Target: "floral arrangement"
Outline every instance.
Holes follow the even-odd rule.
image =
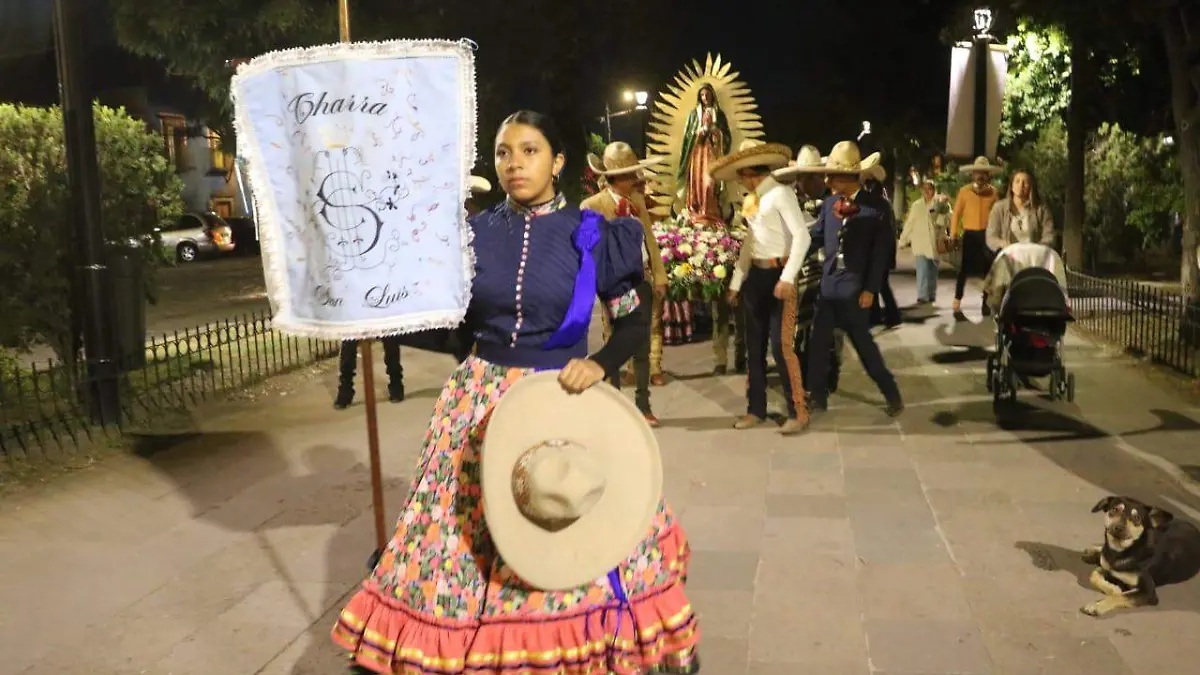
[[[599,180],[599,175],[594,172],[589,166],[585,166],[582,178],[582,186],[584,191],[587,196],[594,196],[600,191]]]
[[[727,230],[714,227],[694,227],[684,216],[673,220],[663,221],[655,225],[656,238],[669,279],[668,296],[675,301],[699,296],[706,300],[712,300],[724,294],[728,277],[732,274],[745,233],[744,227]]]

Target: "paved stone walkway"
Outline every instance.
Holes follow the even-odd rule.
[[[1097,621],[1076,611],[1097,596],[1079,581],[1087,571],[1076,551],[1098,540],[1101,526],[1089,507],[1109,492],[1134,495],[1200,521],[1200,488],[1185,476],[1199,464],[1200,412],[1126,362],[1107,359],[1099,348],[1073,335],[1067,361],[1078,375],[1078,403],[1047,403],[1026,392],[1027,411],[999,427],[984,389],[982,350],[992,337],[983,325],[955,324],[946,311],[953,287],[943,280],[940,314],[911,322],[879,339],[910,406],[898,421],[882,414],[881,399],[852,357],[830,411],[803,437],[785,439],[767,430],[734,432],[731,418],[743,409],[741,377],[710,378],[709,344],[669,348],[665,362],[675,379],[655,393],[668,494],[696,548],[689,592],[702,618],[704,673],[731,675],[1155,674],[1193,672],[1199,662],[1200,580],[1161,590],[1162,605]],[[286,380],[258,399],[208,406],[184,429],[144,437],[140,455],[119,458],[0,502],[0,675],[340,674],[342,661],[326,637],[334,615],[361,577],[372,534],[362,406],[338,414],[330,408],[335,377],[326,372]],[[380,409],[390,520],[402,499],[430,409],[451,359],[405,351],[411,400]],[[894,281],[902,304],[913,300],[912,278],[902,271]]]

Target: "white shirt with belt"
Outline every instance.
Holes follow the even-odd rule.
[[[750,232],[743,242],[735,267],[730,287],[732,291],[739,291],[754,259],[787,259],[780,278],[784,283],[794,284],[803,267],[803,263],[811,242],[810,228],[817,221],[802,208],[794,191],[768,176],[756,188],[759,204],[757,212],[744,217]]]

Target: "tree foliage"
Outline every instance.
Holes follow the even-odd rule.
[[[1104,263],[1128,263],[1138,261],[1144,250],[1163,246],[1170,239],[1172,216],[1183,210],[1184,197],[1181,173],[1174,149],[1160,137],[1145,137],[1113,124],[1104,124],[1088,138],[1085,168],[1085,213],[1084,228],[1085,258],[1092,268]],[[1055,118],[1041,129],[1034,140],[1022,147],[1010,167],[1032,168],[1036,175],[1040,193],[1059,223],[1062,217],[1066,183],[1067,142],[1064,122]]]
[[[1037,137],[1038,132],[1054,119],[1064,119],[1071,102],[1071,39],[1064,29],[1053,23],[1036,23],[1023,18],[1006,40],[1009,53],[1005,98],[1000,133],[1001,148],[1012,149]],[[1106,45],[1104,50],[1091,50],[1098,77],[1097,84],[1103,93],[1088,111],[1087,120],[1096,127],[1105,123],[1119,123],[1144,129],[1161,130],[1162,117],[1148,112],[1165,109],[1165,99],[1156,106],[1147,104],[1143,97],[1148,92],[1140,85],[1146,78],[1141,75],[1146,57],[1131,44]],[[1150,117],[1158,119],[1157,129]],[[1157,93],[1165,98],[1165,90]]]
[[[615,54],[630,44],[654,44],[654,31],[670,17],[670,3],[647,3],[634,0],[615,0],[581,10],[577,3],[518,0],[503,3],[468,0],[407,0],[402,8],[390,0],[354,0],[350,3],[352,39],[359,41],[411,38],[469,38],[478,43],[477,80],[481,147],[502,119],[518,107],[534,107],[554,117],[563,131],[571,169],[564,176],[577,183],[586,146],[583,122],[597,113],[588,109],[597,85],[580,74],[600,54]],[[302,0],[110,0],[119,43],[134,53],[163,60],[174,74],[195,81],[219,111],[209,125],[228,132],[230,115],[228,88],[232,71],[225,62],[234,57],[250,57],[275,50],[337,41],[337,3]],[[487,159],[492,153],[481,149],[480,155]]]
[[[281,49],[337,40],[336,2],[313,2],[299,0],[110,0],[113,21],[119,43],[134,54],[159,59],[165,63],[171,73],[193,82],[212,102],[210,126],[222,131],[230,130],[232,116],[229,101],[229,81],[233,72],[226,61]]]
[[[0,104],[0,174],[7,178],[0,182],[0,279],[0,317],[0,345],[23,350],[38,342],[48,343],[63,360],[70,360],[71,326],[69,303],[76,241],[72,230],[62,114],[59,108],[40,108]],[[107,242],[139,241],[148,244],[139,248],[150,273],[162,257],[155,228],[182,213],[181,182],[163,153],[161,137],[148,132],[143,123],[128,116],[123,110],[94,106],[98,162],[101,180],[101,218]],[[153,283],[153,274],[146,275],[148,285]]]
[[[1000,132],[1000,147],[1011,148],[1036,135],[1038,131],[1054,120],[1061,120],[1070,102],[1070,44],[1064,32],[1055,26],[1036,28],[1026,21],[1022,21],[1015,32],[1008,37],[1008,73]]]

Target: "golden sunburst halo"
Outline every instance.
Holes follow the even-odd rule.
[[[716,93],[718,104],[728,120],[732,136],[731,149],[737,149],[743,140],[761,138],[764,134],[761,118],[755,111],[758,107],[748,86],[738,78],[741,74],[732,70],[732,64],[709,53],[703,65],[697,59],[685,66],[656,98],[648,137],[649,154],[667,157],[666,161],[651,168],[653,176],[648,178],[647,192],[651,192],[655,203],[650,212],[664,218],[682,208],[682,201],[676,181],[684,135],[689,115],[695,106],[702,85],[710,84]]]

